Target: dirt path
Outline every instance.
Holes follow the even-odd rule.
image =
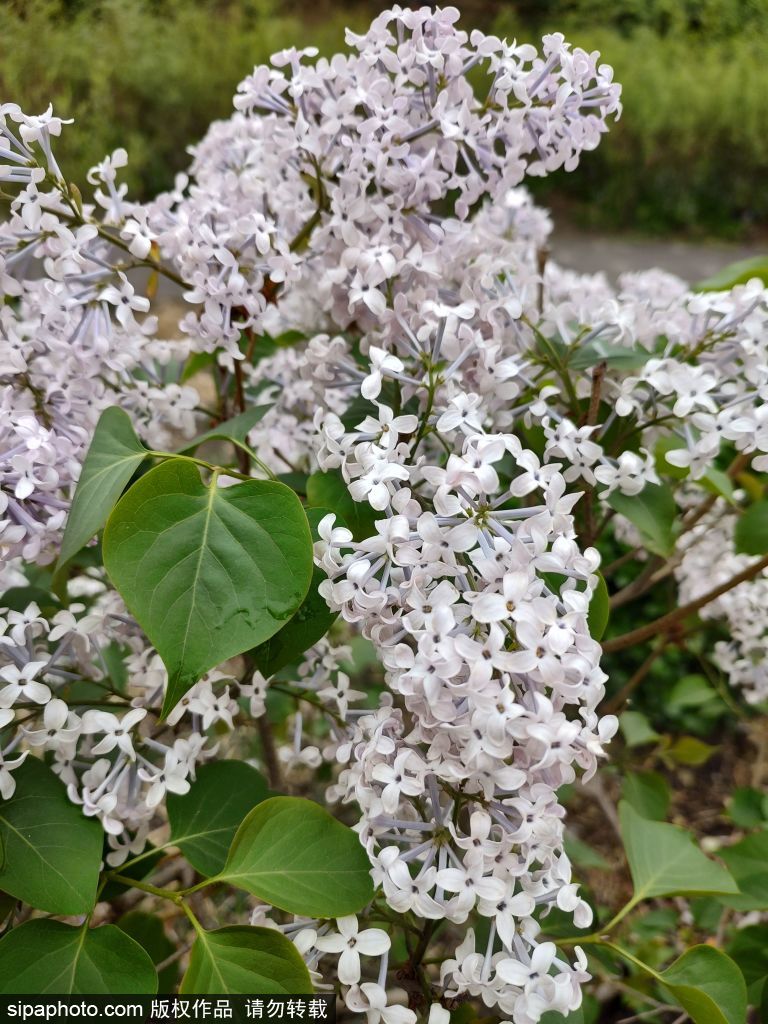
[[[552,240],[552,258],[562,265],[586,273],[604,272],[613,281],[620,273],[658,267],[675,274],[692,283],[708,277],[730,263],[743,259],[768,253],[768,244],[696,243],[663,239],[654,239],[595,235],[570,229],[555,230]]]

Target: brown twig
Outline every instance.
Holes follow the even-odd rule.
[[[265,713],[256,719],[256,724],[262,748],[262,752],[268,780],[271,789],[277,791],[281,790],[281,777],[280,766],[271,725]]]
[[[590,399],[585,421],[588,426],[592,426],[597,422],[601,397],[602,384],[608,365],[603,361],[594,368],[592,375],[592,385]],[[593,486],[586,486],[583,506],[584,514],[584,546],[591,546],[596,539],[595,512],[595,492]]]
[[[639,554],[645,550],[642,546],[637,546],[625,552],[613,561],[601,568],[602,576],[609,576],[629,562],[636,558]]]
[[[645,678],[666,644],[662,643],[655,647],[623,687],[605,703],[601,710],[601,714],[615,714],[619,712],[635,690]]]
[[[592,385],[589,405],[586,418],[586,425],[590,426],[594,426],[597,422],[601,397],[602,384],[604,379],[608,364],[604,361],[594,367],[592,375]]]
[[[664,562],[657,556],[649,560],[646,566],[636,578],[620,590],[610,596],[610,609],[621,607],[646,591],[648,584],[652,583],[655,575]]]
[[[667,633],[671,627],[737,586],[752,579],[768,567],[768,554],[726,582],[714,588],[695,600],[631,632],[607,641],[602,645],[604,653],[612,653],[643,642],[655,636]]]

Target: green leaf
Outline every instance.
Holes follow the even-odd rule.
[[[768,910],[768,831],[760,831],[746,837],[734,845],[726,847],[719,851],[720,856],[737,882],[740,890],[739,895],[729,896],[722,901],[738,910]],[[3,878],[0,874],[0,885]]]
[[[101,414],[83,465],[68,518],[57,565],[61,567],[87,543],[103,526],[115,503],[138,467],[147,456],[147,450],[138,438],[127,414],[119,407],[110,407]]]
[[[648,550],[656,554],[668,557],[674,550],[676,506],[672,491],[665,485],[648,483],[639,494],[630,496],[614,491],[607,499],[610,506],[633,523],[639,531],[644,545]]]
[[[369,861],[356,833],[332,817],[325,809],[309,800],[290,797],[276,797],[259,804],[242,823],[233,841],[225,867],[218,877],[289,913],[313,917],[337,917],[358,912],[374,897]]]
[[[738,886],[727,870],[706,857],[694,843],[691,834],[675,825],[644,819],[626,800],[619,803],[620,827],[634,886],[634,902],[662,895],[729,894],[738,892]]]
[[[197,771],[197,778],[186,795],[167,794],[167,809],[171,832],[169,841],[180,848],[185,857],[200,874],[209,877],[222,870],[226,861],[228,850],[238,827],[248,813],[267,796],[268,788],[266,781],[258,771],[242,761],[222,760],[203,765]]]
[[[252,480],[229,487],[205,486],[195,465],[171,459],[143,476],[118,503],[107,523],[103,543],[105,568],[130,610],[160,654],[170,673],[162,712],[166,715],[205,671],[267,640],[295,613],[307,591],[312,575],[312,544],[306,517],[297,496],[287,487],[277,482]]]
[[[185,362],[184,366],[180,379],[180,383],[185,383],[197,374],[203,372],[216,363],[216,357],[215,353],[204,352],[200,353],[192,353]]]
[[[4,610],[22,611],[31,603],[35,603],[45,613],[50,612],[51,617],[61,609],[61,602],[57,596],[38,587],[24,586],[20,587],[13,587],[3,593],[0,597],[0,607]]]
[[[702,476],[698,481],[704,489],[723,498],[731,504],[735,504],[735,490],[731,478],[725,473],[711,466]]]
[[[564,840],[564,850],[571,861],[581,867],[602,870],[609,870],[611,866],[604,856],[576,836],[566,833]]]
[[[154,847],[149,841],[141,852],[141,859],[121,866],[119,870],[121,876],[130,879],[140,881],[145,878],[155,869],[159,861],[163,859],[165,855],[163,847]],[[101,901],[111,902],[133,887],[128,883],[118,882],[110,877],[100,894]]]
[[[254,650],[252,654],[259,670],[266,679],[298,658],[307,650],[324,637],[336,619],[339,612],[332,611],[318,591],[319,586],[327,577],[324,571],[315,565],[309,589],[300,607],[288,623],[272,637]],[[318,540],[317,530],[319,523],[331,510],[323,508],[311,508],[306,511],[313,539]],[[337,525],[344,525],[337,516]]]
[[[308,340],[307,334],[294,329],[285,331],[278,335],[272,338],[273,341],[277,347],[282,348],[292,347],[303,342]]]
[[[666,818],[670,801],[670,790],[665,778],[657,772],[629,773],[624,779],[622,789],[622,797],[644,818],[662,821]]]
[[[199,931],[191,952],[190,961],[179,990],[181,994],[222,994],[226,993],[247,994],[310,994],[313,990],[308,970],[294,944],[274,929],[244,926],[233,926],[210,931]]]
[[[540,1020],[540,1024],[584,1024],[585,1018],[581,1007],[565,1015],[555,1011],[549,1011],[541,1016]]]
[[[658,977],[690,1016],[694,1024],[745,1024],[747,1011],[747,994],[744,979],[738,967],[726,954],[708,945],[698,945],[689,949]]]
[[[704,933],[715,934],[723,917],[724,908],[720,899],[715,896],[706,896],[704,897],[694,897],[689,900],[689,906],[695,927]],[[677,920],[673,924],[674,929],[677,925]]]
[[[252,429],[272,407],[272,403],[250,407],[244,412],[214,427],[193,439],[177,450],[181,454],[193,451],[204,443],[215,440],[234,441],[238,443],[245,443],[248,434]]]
[[[676,908],[668,907],[659,907],[651,909],[642,909],[632,920],[632,936],[644,945],[650,941],[662,939],[661,945],[670,932],[676,930],[679,922],[679,912]]]
[[[608,368],[629,372],[640,370],[654,356],[654,352],[638,347],[627,347],[614,344],[598,338],[593,342],[580,346],[573,355],[568,358],[567,365],[574,369],[589,369],[605,362]]]
[[[664,754],[678,764],[696,766],[704,764],[717,751],[717,747],[706,743],[693,736],[681,736],[673,744],[665,750]]]
[[[272,637],[256,648],[252,653],[258,668],[264,677],[268,678],[285,666],[293,662],[303,653],[324,637],[339,614],[330,610],[325,600],[318,592],[318,586],[328,577],[320,568],[314,567],[309,590],[301,606],[287,624]]]
[[[333,472],[320,472],[312,474],[307,481],[307,504],[311,507],[320,507],[329,509],[337,514],[352,533],[355,541],[361,541],[376,534],[375,525],[376,513],[367,502],[354,502],[340,473],[334,470]]]
[[[732,793],[728,801],[727,813],[731,820],[740,827],[750,829],[764,823],[766,819],[766,796],[762,791],[751,787],[737,787]]]
[[[654,461],[656,470],[659,475],[666,476],[678,480],[686,479],[690,474],[690,469],[686,466],[677,466],[669,462],[666,457],[670,452],[684,449],[686,447],[682,440],[675,436],[663,436],[657,441],[654,447]]]
[[[94,907],[103,846],[103,832],[97,821],[85,817],[68,798],[63,783],[36,758],[30,756],[14,773],[17,788],[10,800],[0,802],[0,848],[4,853],[0,870],[0,889],[37,908],[52,914],[75,915],[88,913]]]
[[[277,474],[277,479],[288,486],[298,494],[305,497],[308,478],[308,474],[300,472],[288,471],[286,472]]]
[[[90,929],[86,926],[74,927],[48,919],[35,919],[12,929],[0,941],[0,993],[16,995],[23,994],[72,993],[92,995],[103,993],[138,994],[154,994],[157,990],[157,975],[151,960],[143,948],[118,927],[111,925]]]
[[[174,953],[176,947],[166,933],[160,918],[152,914],[136,911],[132,911],[122,916],[115,924],[128,935],[146,951],[155,967]],[[178,963],[171,963],[158,974],[158,993],[170,993],[174,989],[178,973]]]
[[[739,284],[743,284],[754,278],[760,279],[764,284],[768,284],[768,256],[757,256],[734,262],[728,265],[714,275],[699,282],[694,289],[698,291],[727,291]]]
[[[737,520],[734,533],[735,548],[738,553],[752,555],[762,555],[768,552],[768,500],[761,500],[750,506]]]
[[[720,698],[716,691],[711,687],[704,676],[699,674],[688,674],[679,679],[672,688],[665,703],[668,710],[676,713],[691,708],[700,707]]]
[[[590,601],[587,618],[590,633],[594,639],[599,641],[604,634],[608,624],[610,612],[610,599],[606,582],[602,574],[598,572],[598,583]]]
[[[768,924],[755,924],[735,931],[734,935],[726,950],[727,954],[736,962],[745,978],[751,1003],[757,1003],[768,978]]]
[[[660,738],[660,734],[653,729],[646,715],[637,711],[625,711],[619,717],[619,724],[626,743],[628,747],[640,746],[653,743]]]

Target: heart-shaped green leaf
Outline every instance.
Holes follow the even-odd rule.
[[[598,582],[590,601],[587,618],[589,630],[593,638],[599,641],[604,634],[608,624],[610,613],[610,598],[606,582],[602,574],[597,572]]]
[[[283,628],[251,653],[260,672],[267,678],[298,658],[326,634],[339,614],[330,610],[326,601],[319,593],[319,586],[327,577],[323,570],[315,565],[310,587],[299,609]],[[324,508],[309,508],[306,512],[313,540],[318,540],[318,527],[320,522],[331,510]],[[335,526],[344,526],[338,516]]]
[[[313,989],[307,968],[293,943],[276,930],[249,926],[233,926],[210,931],[199,931],[191,952],[190,961],[179,990],[183,994],[222,994],[226,993],[247,994],[310,994]]]
[[[622,796],[643,818],[661,821],[666,817],[671,797],[669,786],[664,776],[656,772],[640,772],[627,774],[623,781]]]
[[[101,529],[118,498],[140,464],[147,456],[148,452],[137,436],[128,415],[119,407],[110,407],[101,414],[82,468],[68,518],[58,562],[61,567]]]
[[[155,966],[167,960],[175,951],[175,946],[166,933],[161,919],[156,915],[139,911],[132,911],[123,915],[117,922],[117,927],[128,935],[146,951]],[[158,973],[158,992],[169,993],[173,991],[178,977],[178,962],[174,961],[170,963]]]
[[[337,917],[358,912],[374,897],[369,861],[357,834],[331,816],[325,809],[309,800],[289,797],[276,797],[259,804],[244,820],[232,843],[226,865],[218,877],[290,913],[314,917]]]
[[[150,958],[143,948],[118,927],[111,925],[90,929],[86,926],[74,927],[48,919],[31,920],[11,930],[0,940],[0,994],[61,994],[74,993],[91,995],[100,993],[153,994],[157,991],[157,974]]]
[[[253,656],[259,671],[267,678],[298,659],[303,653],[324,637],[337,618],[338,613],[330,610],[325,600],[318,592],[318,587],[327,577],[321,569],[315,566],[309,590],[300,607],[286,625],[268,640],[254,649]]]
[[[644,818],[625,800],[619,806],[621,832],[635,889],[634,901],[665,895],[706,894],[729,894],[738,892],[738,886],[727,870],[710,859],[696,846],[690,833],[677,826]]]
[[[752,555],[761,555],[768,552],[768,500],[761,500],[751,505],[737,520],[734,532],[734,541],[737,552]]]
[[[694,286],[696,291],[727,291],[756,277],[768,284],[768,256],[756,256],[733,262],[715,274]]]
[[[307,482],[307,504],[311,507],[321,507],[335,512],[348,527],[356,541],[361,541],[376,534],[374,523],[378,515],[367,502],[357,502],[352,498],[340,472],[335,471],[312,473]]]
[[[308,590],[312,572],[312,545],[306,516],[296,495],[282,483],[252,480],[229,487],[219,487],[215,477],[207,487],[194,464],[172,459],[144,475],[118,503],[108,521],[103,544],[105,568],[128,607],[162,657],[170,675],[162,713],[167,714],[205,671],[267,640],[294,614]]]
[[[204,765],[197,769],[197,778],[186,795],[167,794],[167,809],[171,832],[170,841],[178,847],[197,871],[206,876],[211,876],[222,870],[235,832],[247,813],[267,796],[268,788],[266,781],[258,771],[242,761],[224,760]]]
[[[737,882],[740,890],[738,895],[730,896],[723,901],[727,905],[740,910],[768,910],[768,831],[762,830],[746,836],[738,842],[721,850],[720,855]]]
[[[212,428],[188,442],[178,449],[179,453],[185,453],[193,451],[204,443],[215,440],[231,441],[237,444],[245,443],[248,434],[272,407],[272,404],[266,404],[251,407],[244,412]]]
[[[764,988],[768,981],[768,922],[744,927],[737,929],[726,950],[727,954],[734,960],[740,969],[747,985],[751,1003],[757,1004]]]
[[[615,490],[608,498],[608,504],[616,511],[624,516],[638,528],[645,546],[649,551],[667,557],[674,550],[676,505],[672,491],[665,485],[648,483],[639,494],[629,496]]]
[[[37,908],[53,914],[72,915],[88,913],[94,907],[103,846],[103,831],[94,819],[85,817],[68,798],[63,783],[37,759],[30,757],[14,772],[16,790],[9,800],[0,802],[0,862],[0,889]]]
[[[709,945],[698,945],[689,949],[667,969],[658,975],[660,979],[690,1016],[694,1024],[744,1024],[747,1018],[747,994],[745,981],[737,965],[725,954]]]
[[[632,372],[641,369],[655,354],[651,351],[638,347],[628,347],[611,343],[597,338],[595,341],[579,346],[568,360],[568,367],[575,369],[589,369],[603,362],[610,369],[627,372]]]

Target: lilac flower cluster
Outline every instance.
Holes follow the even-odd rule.
[[[31,118],[13,104],[0,105],[0,183],[25,187],[12,202],[11,217],[0,229],[0,294],[6,299],[0,310],[0,590],[6,590],[16,581],[16,561],[47,563],[55,559],[71,496],[87,446],[101,410],[117,403],[134,412],[148,437],[161,444],[171,430],[192,432],[198,397],[194,389],[164,378],[162,343],[153,341],[157,319],[147,315],[150,300],[138,293],[125,274],[131,261],[105,237],[101,225],[124,224],[123,233],[130,238],[123,187],[115,188],[115,176],[126,155],[116,154],[90,173],[95,189],[95,205],[85,205],[64,182],[52,151],[52,139],[60,134],[63,122],[50,112]]]
[[[768,574],[763,574],[731,589],[702,609],[702,618],[722,621],[727,628],[728,639],[715,643],[713,658],[718,667],[728,676],[732,685],[741,689],[749,702],[756,705],[768,701],[768,628],[763,611],[768,600]],[[675,570],[681,601],[690,601],[741,573],[755,559],[735,551],[734,532],[736,516],[723,500],[719,500],[712,512],[695,525],[683,549],[681,559]]]

